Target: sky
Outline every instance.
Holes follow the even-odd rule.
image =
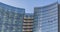
[[[34,11],[34,7],[40,7],[48,5],[57,1],[57,0],[0,0],[0,2],[4,3],[8,5],[20,8],[24,8],[26,13],[33,13]],[[59,2],[60,2],[60,0],[58,0]]]

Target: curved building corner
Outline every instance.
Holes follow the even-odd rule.
[[[22,32],[22,27],[23,29],[22,24],[23,26],[24,17],[25,9],[15,7],[4,4],[0,2],[0,32]]]
[[[47,6],[41,7],[35,7],[34,10],[34,23],[33,32],[58,32],[58,4],[56,3],[54,3]]]

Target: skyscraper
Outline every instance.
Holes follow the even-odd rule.
[[[33,13],[25,13],[24,17],[23,28],[23,32],[32,32],[33,24]]]
[[[34,23],[33,32],[58,32],[58,6],[57,2],[43,7],[35,7],[34,10]]]
[[[60,32],[60,3],[58,6],[58,32]]]
[[[22,32],[22,27],[24,19],[23,20],[24,17],[25,9],[15,7],[11,6],[1,3],[0,4],[0,32]]]

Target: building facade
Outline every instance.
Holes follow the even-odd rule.
[[[23,29],[23,32],[32,32],[33,24],[33,14],[32,13],[30,14],[31,13],[26,13],[24,17]]]
[[[60,3],[58,6],[58,18],[59,16],[58,21],[58,32],[60,32]]]
[[[24,16],[25,10],[24,12],[25,9],[15,7],[11,6],[1,3],[0,4],[0,32],[22,32],[22,28],[24,17]]]
[[[41,7],[35,7],[34,10],[34,21],[33,32],[58,32],[58,4],[56,3],[54,3],[47,6]]]

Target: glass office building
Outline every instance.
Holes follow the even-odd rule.
[[[11,6],[1,3],[0,4],[0,32],[22,32],[22,27],[24,19],[23,20],[24,16],[25,11],[24,10],[26,9],[18,8]]]
[[[34,10],[34,23],[33,32],[58,32],[58,4],[56,3],[54,3],[47,6],[41,7],[35,7]]]
[[[58,21],[58,32],[60,32],[60,3],[58,6],[58,18],[59,16]]]

